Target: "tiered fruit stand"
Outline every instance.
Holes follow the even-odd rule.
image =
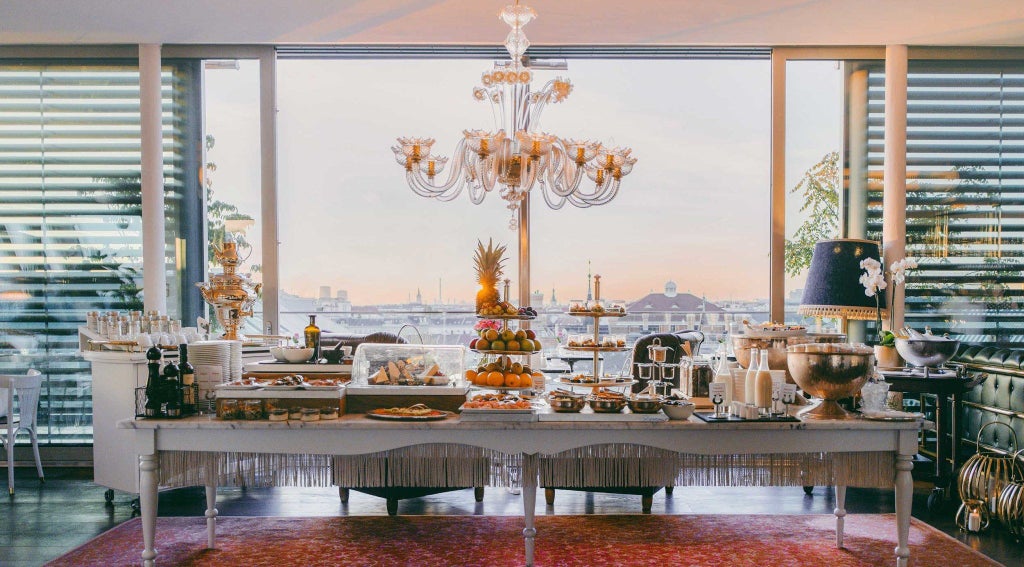
[[[471,351],[487,356],[512,357],[523,357],[527,359],[536,352],[540,352],[538,339],[529,339],[537,343],[538,348],[530,350],[505,350],[483,349],[470,347]],[[478,313],[477,318],[483,320],[493,320],[501,322],[501,328],[497,333],[501,334],[510,329],[508,324],[512,321],[527,321],[535,319],[535,315],[523,314],[484,315]],[[531,374],[531,384],[525,385],[509,386],[505,385],[497,386],[472,383],[472,388],[477,389],[499,391],[519,391],[530,390],[534,388],[532,371]],[[504,302],[508,302],[510,286],[510,280],[505,279]],[[530,368],[525,363],[523,367]]]

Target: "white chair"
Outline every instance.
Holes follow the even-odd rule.
[[[42,384],[42,375],[36,370],[32,369],[25,375],[0,375],[0,397],[4,398],[0,406],[4,411],[0,413],[0,443],[6,447],[6,456],[8,471],[9,494],[14,495],[14,447],[16,434],[23,430],[29,432],[37,470],[40,481],[44,481],[37,439],[37,412]],[[18,411],[16,416],[14,409],[15,397],[18,401]]]

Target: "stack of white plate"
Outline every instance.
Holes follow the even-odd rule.
[[[196,371],[197,382],[201,391],[212,389],[218,384],[230,380],[231,372],[231,355],[229,341],[200,341],[189,345],[189,360]]]
[[[230,364],[229,368],[230,372],[230,380],[234,380],[241,379],[243,369],[242,358],[243,342],[239,340],[235,340],[233,341],[228,341],[230,345],[230,356],[229,360]]]

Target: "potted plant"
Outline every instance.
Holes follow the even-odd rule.
[[[909,258],[903,258],[892,263],[888,272],[883,271],[883,266],[879,261],[872,258],[866,258],[860,262],[860,267],[865,270],[859,280],[865,289],[865,294],[869,297],[875,297],[877,313],[877,329],[879,341],[874,347],[875,357],[879,367],[895,368],[903,366],[902,361],[895,347],[896,336],[893,331],[894,323],[894,310],[890,308],[888,329],[884,329],[882,323],[881,294],[889,285],[885,278],[888,274],[893,288],[900,285],[905,285],[906,277],[908,270],[917,268],[917,262]]]

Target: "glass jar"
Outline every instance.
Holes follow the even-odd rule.
[[[244,400],[242,407],[243,418],[246,420],[260,420],[263,416],[263,407],[262,400],[256,399],[249,400]]]
[[[709,387],[714,379],[714,372],[709,361],[705,360],[692,360],[692,366],[688,373],[683,374],[683,383],[681,384],[684,395],[690,398],[705,398],[709,396]]]
[[[222,399],[217,409],[217,418],[224,420],[233,420],[238,417],[239,407],[239,400],[233,399]]]

